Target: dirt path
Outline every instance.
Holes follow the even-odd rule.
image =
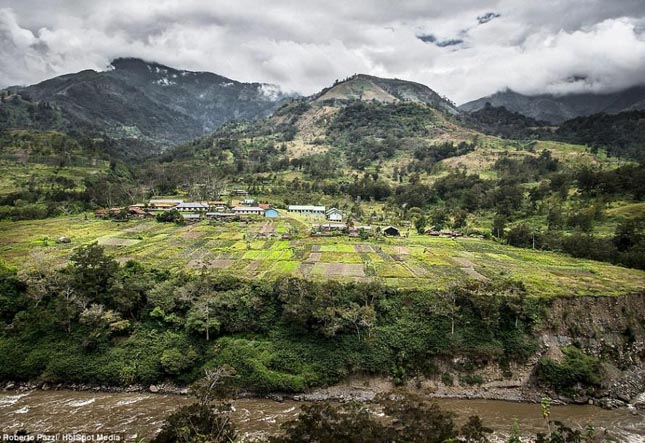
[[[458,264],[462,265],[461,271],[468,275],[469,277],[477,279],[483,281],[488,281],[489,279],[483,275],[478,272],[474,269],[475,265],[473,262],[466,258],[460,257],[453,257],[453,260],[457,262]]]

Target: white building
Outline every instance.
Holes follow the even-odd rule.
[[[288,205],[288,212],[303,214],[325,215],[325,206],[301,205]]]
[[[207,204],[198,202],[184,202],[179,204],[174,208],[181,212],[206,212],[209,208]]]
[[[255,207],[239,206],[241,207],[236,207],[232,208],[232,210],[235,214],[252,215],[259,215],[264,216],[264,214],[265,210],[263,208],[259,207]]]
[[[335,208],[330,208],[330,209],[326,211],[326,216],[327,220],[337,222],[341,222],[342,220],[342,213],[339,209]]]

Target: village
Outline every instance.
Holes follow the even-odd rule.
[[[203,201],[186,201],[182,199],[164,198],[154,198],[145,203],[139,203],[123,207],[106,208],[95,211],[96,218],[124,221],[131,219],[155,218],[159,221],[171,221],[179,223],[196,223],[204,221],[217,222],[258,220],[263,218],[270,219],[297,217],[310,225],[311,236],[322,236],[345,235],[352,237],[368,238],[373,236],[408,237],[411,225],[409,221],[402,221],[403,229],[391,225],[375,226],[363,223],[359,220],[345,214],[338,208],[312,204],[298,205],[286,205],[286,207],[277,207],[269,203],[259,203],[256,199],[249,196],[247,191],[235,190],[231,194],[239,199]],[[454,238],[461,237],[463,233],[450,230],[437,230],[433,228],[424,231],[426,235]],[[282,238],[287,239],[291,234],[285,233]]]

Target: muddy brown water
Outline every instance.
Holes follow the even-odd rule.
[[[0,435],[23,429],[35,434],[47,432],[80,433],[88,432],[121,433],[131,436],[137,434],[150,437],[159,430],[165,417],[172,411],[192,401],[184,396],[143,393],[115,393],[60,391],[31,391],[22,393],[0,392]],[[583,426],[590,423],[594,425],[598,433],[608,441],[639,443],[645,442],[645,415],[642,411],[635,415],[628,409],[606,410],[593,406],[553,406],[551,418],[573,425]],[[442,408],[453,411],[463,418],[473,415],[479,415],[486,425],[494,429],[500,441],[509,433],[515,417],[519,420],[523,433],[544,431],[539,405],[501,401],[437,399]],[[233,402],[234,410],[233,419],[237,426],[242,441],[247,441],[253,437],[278,431],[281,424],[297,415],[304,402],[289,401],[277,402],[265,399],[238,399]]]

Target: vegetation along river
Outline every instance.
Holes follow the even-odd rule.
[[[21,393],[7,392],[0,393],[0,432],[6,433],[24,429],[33,433],[48,432],[92,432],[137,434],[149,437],[159,430],[165,417],[176,408],[191,401],[188,397],[173,395],[162,395],[147,393],[116,393],[61,391],[30,391]],[[606,436],[607,441],[630,442],[645,442],[645,416],[642,411],[635,413],[626,409],[606,410],[593,406],[553,406],[552,417],[571,425],[593,424],[600,435]],[[511,428],[514,417],[518,419],[524,432],[544,431],[539,405],[501,401],[438,399],[442,408],[454,411],[462,418],[472,415],[479,415],[486,425],[494,429],[500,436],[507,435]],[[234,410],[233,417],[243,441],[265,433],[277,431],[281,423],[296,416],[303,402],[289,401],[280,402],[264,399],[238,399],[233,402]]]

